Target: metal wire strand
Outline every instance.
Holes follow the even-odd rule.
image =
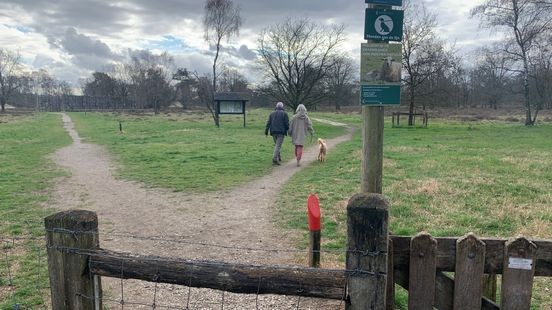
[[[190,277],[188,287],[187,301],[186,305],[186,309],[188,310],[189,308],[190,301],[191,295],[191,288],[193,273],[193,269],[190,273]]]
[[[121,263],[121,277],[120,281],[121,291],[121,298],[120,300],[121,310],[125,309],[124,308],[125,303],[124,298],[124,260],[122,260]]]
[[[258,310],[259,308],[258,300],[259,298],[260,287],[261,281],[261,277],[259,277],[258,281],[257,290],[255,304],[256,302],[256,309]]]

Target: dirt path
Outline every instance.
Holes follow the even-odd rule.
[[[173,193],[167,190],[147,188],[140,183],[115,179],[113,173],[116,167],[110,156],[104,148],[94,144],[84,143],[75,130],[69,115],[62,114],[64,126],[73,139],[73,144],[54,153],[53,158],[57,164],[69,170],[72,175],[57,184],[50,206],[60,210],[77,208],[91,210],[98,213],[101,234],[100,243],[103,248],[134,253],[190,259],[205,259],[244,263],[265,264],[293,264],[294,253],[284,252],[248,251],[242,248],[285,249],[294,249],[294,236],[285,236],[273,226],[271,205],[283,185],[294,174],[316,159],[317,149],[313,147],[305,150],[301,167],[297,167],[294,160],[273,169],[271,174],[226,192],[202,194]],[[222,292],[204,289],[192,289],[188,299],[188,288],[169,285],[159,285],[156,290],[153,284],[139,281],[125,280],[123,294],[126,303],[133,302],[151,305],[155,297],[158,305],[176,305],[185,308],[187,304],[193,309],[221,309]],[[260,309],[293,309],[297,307],[298,297],[268,296],[259,296],[258,303]],[[255,295],[228,294],[224,295],[224,308],[229,309],[254,309],[257,302]],[[103,279],[105,298],[121,301],[121,280]],[[301,299],[300,309],[339,308],[339,303],[328,301]],[[327,141],[330,150],[338,144],[351,138],[354,129],[348,128],[348,134]],[[132,305],[131,309],[152,308],[146,306]],[[221,245],[225,247],[204,246],[204,244]],[[118,305],[104,302],[113,308]],[[183,242],[177,243],[170,241],[176,239]]]

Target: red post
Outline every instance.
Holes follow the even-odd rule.
[[[321,213],[318,199],[315,194],[310,194],[307,201],[308,218],[308,222],[310,233],[309,260],[309,267],[320,267],[320,251],[321,229]]]

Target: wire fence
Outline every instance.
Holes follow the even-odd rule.
[[[152,274],[149,283],[139,280],[131,280],[132,275],[126,270],[125,261],[156,263],[189,263],[199,267],[228,267],[228,262],[188,260],[183,258],[141,257],[128,254],[119,267],[120,274],[119,279],[102,277],[102,283],[106,289],[95,296],[82,292],[77,296],[85,300],[100,298],[105,308],[114,309],[311,309],[315,308],[342,309],[344,296],[341,301],[318,300],[301,296],[305,283],[288,284],[290,290],[295,291],[299,296],[284,296],[264,295],[263,290],[272,284],[259,276],[255,292],[248,294],[239,294],[205,288],[197,288],[192,282],[196,277],[191,272],[188,284],[178,285],[162,283],[162,273]],[[109,258],[111,254],[76,248],[67,248],[46,244],[44,236],[0,236],[3,255],[0,265],[0,309],[50,309],[50,291],[48,275],[47,250],[54,250],[72,254],[90,256],[89,263],[95,263],[94,258]],[[171,235],[167,236],[151,236],[126,232],[117,232],[101,233],[86,231],[59,229],[50,229],[43,233],[68,234],[76,238],[83,234],[94,234],[99,240],[116,238],[132,240],[139,243],[164,247],[172,243],[174,247],[189,246],[206,248],[210,251],[246,253],[250,252],[281,253],[290,256],[307,254],[309,249],[290,249],[254,247],[239,245],[219,244],[198,240],[187,240],[186,236]],[[357,250],[322,248],[319,252],[335,255],[344,255],[348,252],[356,252],[365,255],[377,255],[381,253],[373,253]],[[334,273],[338,271],[347,275],[365,271],[337,269],[319,269],[319,273]],[[296,273],[310,268],[295,266],[278,266],[278,268]],[[345,286],[330,287],[326,284],[311,284],[309,286],[318,286],[320,290],[337,289],[345,292]],[[270,266],[250,264],[239,264],[245,268],[265,268]],[[26,223],[33,226],[38,223]],[[91,272],[89,277],[95,277]]]
[[[48,309],[44,302],[48,296],[50,288],[48,284],[47,261],[46,249],[45,245],[44,238],[32,236],[16,236],[12,237],[0,236],[0,247],[2,251],[2,258],[0,262],[0,309]]]

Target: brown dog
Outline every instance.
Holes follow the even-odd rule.
[[[326,141],[322,139],[318,138],[319,150],[318,159],[320,162],[324,162],[325,160],[327,148]]]

